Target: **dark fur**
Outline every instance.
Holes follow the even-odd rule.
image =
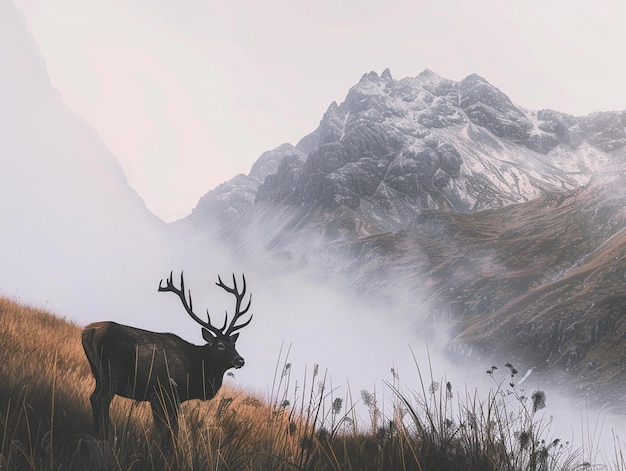
[[[244,361],[234,348],[238,334],[214,337],[203,328],[203,335],[208,344],[200,346],[194,345],[171,333],[157,333],[110,322],[96,322],[85,327],[82,332],[82,343],[96,382],[95,388],[90,398],[96,435],[101,438],[111,438],[109,409],[112,398],[116,395],[140,401],[150,401],[155,424],[160,432],[167,432],[168,425],[175,435],[178,427],[178,408],[180,403],[192,399],[206,400],[213,398],[221,386],[226,369],[243,367]]]

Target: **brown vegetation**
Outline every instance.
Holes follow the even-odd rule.
[[[517,393],[512,382],[516,370],[509,365],[510,376],[495,382],[496,388],[482,401],[475,392],[456,399],[451,383],[425,380],[417,367],[421,391],[407,391],[397,376],[387,385],[396,399],[390,406],[379,408],[376,394],[362,391],[359,403],[370,412],[370,424],[359,424],[351,397],[339,398],[326,386],[326,379],[315,368],[298,388],[292,388],[289,363],[278,366],[269,399],[244,391],[225,388],[211,401],[189,401],[182,406],[180,429],[172,449],[165,452],[155,439],[149,406],[117,397],[112,404],[112,420],[116,427],[113,441],[100,441],[93,436],[88,398],[93,388],[93,381],[80,344],[80,329],[77,325],[41,311],[0,297],[0,470],[251,470],[482,470],[543,470],[590,469],[577,452],[557,439],[546,439],[547,427],[536,413],[545,406],[545,394],[538,390],[528,399]],[[624,471],[626,467],[618,449],[613,469]]]

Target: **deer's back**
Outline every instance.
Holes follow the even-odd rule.
[[[103,381],[110,381],[113,389],[120,395],[142,400],[156,384],[168,384],[172,381],[185,384],[189,371],[189,352],[190,344],[174,334],[153,332],[108,321],[89,324],[83,329],[82,338],[85,351],[95,377]]]

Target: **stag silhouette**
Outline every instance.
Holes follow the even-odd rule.
[[[185,310],[193,320],[202,326],[202,335],[207,344],[199,346],[192,344],[171,333],[158,333],[111,322],[98,322],[87,325],[82,332],[82,344],[96,382],[94,390],[90,397],[96,436],[102,439],[111,438],[110,403],[115,395],[140,401],[150,401],[156,430],[164,437],[175,436],[178,430],[178,415],[180,403],[193,399],[207,400],[213,398],[222,385],[223,375],[229,368],[243,368],[244,360],[235,349],[235,343],[239,335],[236,331],[248,325],[252,319],[252,313],[243,324],[236,325],[237,321],[248,312],[251,304],[251,294],[244,308],[242,304],[246,295],[246,282],[244,274],[241,291],[234,274],[232,287],[225,285],[219,276],[216,285],[235,296],[235,310],[232,320],[228,324],[228,312],[222,328],[213,327],[208,310],[206,322],[201,319],[193,312],[191,292],[186,297],[183,275],[181,271],[180,288],[174,286],[171,273],[165,284],[160,280],[158,291],[175,293],[180,299]]]

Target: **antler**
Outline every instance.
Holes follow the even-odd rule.
[[[179,297],[187,313],[199,324],[208,330],[212,332],[217,336],[225,334],[223,332],[226,327],[227,320],[226,318],[223,328],[219,329],[211,325],[210,316],[207,309],[207,317],[208,321],[204,321],[197,316],[193,311],[191,293],[189,289],[189,301],[186,300],[183,273],[181,270],[180,290],[176,288],[173,283],[173,274],[171,271],[169,277],[166,281],[166,286],[162,286],[163,280],[160,280],[158,290],[160,292],[173,292]]]
[[[242,302],[246,294],[246,284],[245,275],[242,274],[243,282],[242,290],[239,291],[235,276],[233,273],[233,287],[230,287],[224,284],[219,275],[218,276],[218,281],[216,285],[221,287],[226,291],[234,295],[236,299],[235,312],[234,316],[227,329],[224,333],[224,335],[230,335],[236,331],[246,326],[251,322],[253,315],[251,314],[249,319],[241,325],[235,326],[237,320],[247,313],[251,305],[252,294],[250,294],[246,307],[242,310],[241,308]]]

